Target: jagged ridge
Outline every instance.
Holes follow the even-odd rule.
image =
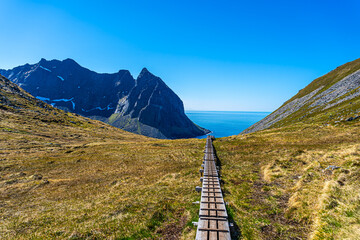
[[[111,74],[100,74],[82,67],[70,58],[62,61],[41,59],[39,63],[32,65],[28,64],[8,70],[0,70],[1,73],[36,97],[58,108],[105,122],[128,131],[148,136],[160,138],[185,138],[203,135],[209,132],[191,122],[185,114],[182,101],[163,81],[144,68],[136,80],[131,75],[129,71],[124,70]]]

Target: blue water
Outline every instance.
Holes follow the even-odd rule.
[[[241,132],[255,123],[267,116],[271,112],[255,112],[221,111],[186,111],[186,115],[195,123],[200,126],[212,131],[211,135],[213,135],[216,137],[225,137],[239,134]],[[202,136],[198,138],[204,138],[207,136]]]

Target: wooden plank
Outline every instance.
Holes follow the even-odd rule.
[[[202,217],[199,219],[206,220],[212,220],[223,221],[227,222],[228,220],[226,218],[216,217]]]
[[[228,216],[226,210],[226,206],[224,202],[219,179],[219,172],[216,163],[216,157],[211,136],[208,136],[204,153],[203,169],[202,186],[199,214],[198,226],[196,236],[196,240],[230,240],[230,230],[228,220],[227,221]]]
[[[208,203],[200,202],[200,209],[204,210],[209,208],[209,204]]]
[[[227,212],[225,211],[217,211],[217,217],[221,217],[228,218]]]
[[[222,240],[229,240],[231,239],[230,230],[228,222],[222,221],[218,221],[218,228],[221,230],[227,230],[227,232],[219,232],[219,238],[217,239]]]
[[[208,228],[199,228],[199,231],[203,231],[216,232],[223,232],[227,233],[229,231],[217,229],[216,227],[210,227]],[[212,219],[211,221],[213,221]]]
[[[216,203],[216,209],[224,211],[226,211],[226,208],[224,203],[220,204]]]
[[[216,240],[218,239],[217,235],[218,237],[218,232],[216,231],[210,231],[209,234],[209,240]],[[217,221],[215,220],[210,220],[210,224],[209,228],[212,229],[217,229]]]
[[[203,231],[199,229],[204,229],[208,228],[208,220],[202,220],[200,219],[198,223],[198,227],[196,236],[196,240],[207,240],[208,238],[208,231]]]
[[[218,209],[214,207],[203,207],[205,208],[201,208],[201,210],[208,211],[226,211],[226,209]]]

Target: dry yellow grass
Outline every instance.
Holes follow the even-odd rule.
[[[49,115],[41,109],[35,112],[22,109],[17,112],[0,110],[0,239],[52,239],[56,238],[91,239],[97,238],[124,239],[166,239],[170,234],[175,239],[179,238],[185,228],[187,232],[194,231],[190,223],[196,216],[196,206],[191,205],[198,197],[194,189],[198,180],[198,168],[201,162],[202,148],[204,144],[202,140],[185,140],[167,141],[157,140],[125,132],[102,123],[59,111],[57,112],[64,121],[60,123],[55,119],[48,121]]]
[[[190,223],[197,218],[198,206],[190,204],[200,198],[193,189],[198,183],[198,169],[202,158],[204,141],[195,139],[170,141],[149,139],[114,129],[99,122],[91,122],[92,128],[75,126],[48,127],[48,123],[38,123],[36,130],[30,122],[25,121],[18,124],[13,123],[20,119],[1,118],[1,175],[0,183],[1,201],[0,212],[2,217],[0,231],[3,239],[32,239],[70,238],[78,239],[95,238],[124,239],[165,239],[172,235],[176,239],[192,239],[196,233]],[[356,229],[359,223],[359,160],[360,141],[358,137],[359,124],[349,126],[333,127],[309,126],[275,129],[247,135],[219,139],[214,142],[222,165],[225,199],[230,202],[229,212],[238,227],[237,237],[244,239],[285,239],[298,237],[304,239],[338,239],[341,235],[353,240],[360,236]],[[330,164],[342,167],[330,172],[322,171]],[[21,132],[31,128],[31,133]],[[42,179],[37,179],[35,175],[42,175]]]
[[[198,219],[198,205],[191,204],[201,197],[193,189],[199,184],[198,171],[203,155],[204,140],[193,139],[183,140],[156,140],[125,132],[102,123],[88,119],[33,102],[15,98],[11,104],[19,104],[14,107],[0,106],[0,239],[194,239],[195,229],[190,223]],[[235,239],[360,239],[358,227],[360,223],[360,137],[360,124],[357,120],[326,127],[315,124],[298,124],[251,134],[218,139],[214,142],[222,167],[222,176],[225,201],[229,202],[228,213],[235,226],[233,233]],[[332,164],[342,168],[331,170],[324,170]]]
[[[360,206],[359,198],[360,192],[358,187],[360,183],[360,140],[359,136],[360,124],[358,122],[351,125],[342,125],[325,127],[315,124],[307,125],[301,124],[240,136],[218,139],[215,143],[220,160],[221,158],[226,201],[230,203],[229,210],[239,228],[240,239],[360,239],[360,235],[356,228],[360,222],[359,214]],[[331,165],[342,167],[334,170],[324,170]]]
[[[1,84],[0,93],[1,100],[0,105],[0,239],[162,239],[177,239],[195,231],[190,221],[197,219],[197,206],[191,204],[200,197],[194,190],[198,180],[198,170],[202,157],[203,140],[189,140],[161,141],[126,132],[102,123],[56,109],[35,99],[12,83],[0,77]]]

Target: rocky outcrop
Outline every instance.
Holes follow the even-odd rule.
[[[313,102],[310,107],[322,108],[327,109],[340,103],[354,98],[360,95],[360,69],[354,73],[344,78],[338,82],[334,84],[326,90],[319,94],[315,97]]]
[[[77,113],[89,117],[94,116],[109,117],[113,112],[116,107],[118,99],[127,95],[134,86],[135,82],[128,70],[122,70],[117,73],[111,74],[99,74],[82,67],[73,60],[69,59],[62,61],[55,60],[49,61],[42,59],[39,63],[32,65],[27,64],[10,70],[0,70],[0,74],[8,78],[12,81],[37,98],[61,109]]]
[[[82,67],[70,58],[62,61],[55,60],[49,61],[43,59],[38,63],[32,65],[28,64],[8,70],[0,70],[0,73],[37,98],[61,109],[105,122],[128,131],[152,137],[163,138],[185,138],[199,136],[208,133],[208,131],[196,125],[185,115],[182,101],[163,81],[144,68],[137,79],[133,78],[129,71],[124,70],[111,74],[100,74]]]
[[[360,61],[359,59],[346,64],[334,70],[328,74],[314,81],[302,91],[308,93],[300,95],[301,91],[294,97],[268,116],[261,120],[242,132],[244,134],[261,130],[276,126],[283,126],[297,122],[309,118],[315,118],[320,114],[326,114],[327,110],[332,109],[336,112],[347,114],[356,114],[359,112],[352,112],[349,106],[339,107],[339,105],[346,103],[352,104],[351,108],[356,110],[360,101],[356,101],[360,96]],[[348,117],[349,116],[340,116],[338,122]],[[338,82],[333,80],[339,78]],[[317,89],[313,89],[315,85]]]
[[[305,96],[294,100],[281,107],[260,121],[256,123],[247,129],[246,129],[241,133],[244,134],[249,133],[265,129],[270,127],[277,122],[287,117],[300,109],[305,106],[308,102],[320,89],[317,89]]]
[[[120,99],[114,114],[111,118],[115,119],[109,123],[127,130],[145,135],[152,135],[161,138],[185,138],[190,135],[192,136],[203,135],[206,130],[197,126],[188,119],[184,112],[184,107],[181,100],[160,78],[153,75],[145,67],[136,80],[134,88],[130,91],[129,95]],[[184,129],[188,130],[185,133]]]

